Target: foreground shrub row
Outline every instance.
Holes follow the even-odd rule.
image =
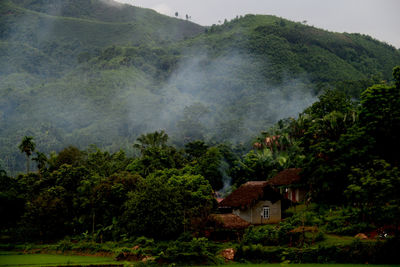
[[[239,247],[234,260],[241,261],[249,261],[258,263],[265,262],[281,262],[304,263],[352,263],[391,264],[398,263],[398,249],[400,246],[400,240],[391,239],[386,241],[361,241],[357,240],[348,245],[335,245],[317,246],[301,248],[263,246],[259,244],[255,245],[247,245]]]
[[[348,244],[326,244],[322,243],[311,246],[298,247],[276,246],[265,246],[261,244],[244,244],[242,241],[240,244],[211,242],[205,238],[194,238],[190,240],[163,241],[155,242],[151,239],[141,237],[132,243],[126,244],[111,242],[101,244],[93,242],[81,242],[75,243],[68,240],[64,240],[52,245],[0,245],[0,250],[22,250],[29,253],[52,252],[82,252],[86,254],[103,253],[114,256],[117,260],[127,261],[135,261],[140,262],[145,259],[146,264],[155,263],[168,264],[172,263],[181,264],[222,264],[226,261],[220,252],[229,247],[234,248],[236,252],[234,261],[241,262],[266,263],[277,263],[281,262],[292,263],[357,263],[362,264],[366,263],[375,264],[394,264],[398,263],[398,249],[400,246],[400,240],[392,238],[387,240],[379,241],[372,240],[362,241],[356,239]]]

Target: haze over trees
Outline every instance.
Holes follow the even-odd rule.
[[[34,136],[39,150],[45,153],[59,151],[71,144],[83,149],[92,143],[113,153],[123,147],[130,156],[133,152],[131,145],[141,134],[165,129],[173,143],[181,147],[186,143],[200,138],[207,141],[249,145],[252,137],[283,118],[294,117],[313,102],[324,89],[336,87],[357,100],[364,89],[383,80],[392,81],[392,69],[400,59],[400,52],[393,47],[363,35],[333,33],[277,17],[249,15],[206,28],[187,21],[164,16],[150,10],[123,5],[109,5],[101,1],[31,1],[7,0],[0,3],[0,62],[9,62],[0,66],[1,83],[0,88],[0,154],[6,169],[13,174],[25,168],[21,162],[23,156],[9,145],[20,141],[23,136]]]
[[[214,192],[229,189],[230,184],[235,188],[248,181],[257,180],[267,180],[286,168],[302,168],[303,182],[308,189],[307,202],[335,208],[342,207],[346,220],[354,228],[343,230],[351,234],[386,225],[399,226],[400,202],[398,191],[400,184],[399,162],[396,154],[400,146],[397,139],[400,121],[400,89],[397,77],[393,84],[375,84],[361,94],[361,101],[357,104],[341,91],[329,90],[320,96],[319,100],[303,111],[297,119],[282,120],[262,134],[244,154],[227,145],[209,145],[200,140],[187,143],[183,149],[170,144],[168,135],[164,131],[142,134],[132,146],[139,152],[138,156],[128,157],[123,150],[113,153],[103,151],[93,145],[84,151],[70,145],[57,154],[53,153],[48,158],[42,153],[35,150],[39,172],[9,177],[5,171],[1,171],[1,210],[8,219],[3,222],[4,231],[10,233],[18,240],[50,240],[89,233],[97,240],[118,240],[127,235],[131,237],[147,236],[157,239],[173,239],[186,232],[199,234],[209,215],[216,207]],[[32,154],[34,149],[32,137],[24,137],[20,145],[21,151]]]
[[[287,168],[301,168],[302,184],[307,190],[306,203],[297,210],[284,210],[285,220],[278,225],[247,228],[240,239],[233,239],[238,260],[256,260],[304,262],[354,262],[389,263],[398,262],[400,215],[400,177],[398,152],[400,148],[400,51],[366,35],[330,32],[272,16],[248,15],[208,27],[199,26],[189,21],[164,16],[152,11],[107,1],[73,0],[5,0],[0,2],[0,62],[8,62],[0,65],[0,218],[0,242],[55,242],[64,251],[81,245],[86,248],[125,244],[130,247],[117,248],[121,255],[128,251],[138,257],[152,256],[164,263],[219,263],[217,255],[224,245],[210,242],[207,233],[210,214],[217,212],[216,192],[223,196],[248,181],[266,181]],[[379,232],[386,234],[381,240],[355,241],[345,246],[333,238]]]

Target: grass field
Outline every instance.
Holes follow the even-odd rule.
[[[220,267],[272,267],[322,267],[368,267],[366,266],[373,267],[399,267],[400,265],[387,265],[359,264],[296,264],[281,263],[277,264],[234,264],[220,265]],[[216,267],[218,266],[213,266]]]
[[[79,265],[102,264],[121,264],[121,262],[114,261],[112,258],[104,257],[82,256],[67,256],[63,255],[41,254],[22,254],[14,252],[0,252],[0,267],[9,266],[46,266],[69,265]]]
[[[39,266],[76,265],[90,265],[113,264],[124,264],[124,266],[133,266],[135,263],[122,262],[118,262],[109,257],[79,256],[53,255],[54,254],[23,254],[15,252],[0,252],[0,267],[21,266]],[[289,264],[285,263],[275,264],[246,264],[239,263],[235,264],[218,265],[221,267],[289,267],[364,267],[368,266],[373,267],[400,267],[400,265],[376,265],[354,264]]]

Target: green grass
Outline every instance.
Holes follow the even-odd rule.
[[[326,234],[325,236],[325,240],[322,240],[324,241],[318,243],[318,245],[326,245],[330,246],[337,245],[350,245],[356,238],[349,236],[341,236],[329,234]],[[371,242],[370,240],[369,242]]]
[[[7,266],[44,266],[67,265],[75,265],[104,264],[123,264],[120,262],[118,262],[108,257],[81,256],[51,255],[53,254],[22,254],[14,252],[0,252],[0,267]]]
[[[297,264],[280,263],[276,264],[233,264],[221,265],[224,267],[264,267],[262,266],[271,267],[283,267],[287,266],[300,267],[366,267],[366,266],[365,264]],[[371,264],[373,265],[367,265],[368,266],[375,267],[382,267],[389,266],[391,267],[400,266],[400,265],[375,265]]]

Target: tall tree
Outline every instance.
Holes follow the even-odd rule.
[[[137,138],[137,142],[133,146],[138,149],[143,153],[146,149],[151,148],[163,148],[165,147],[168,140],[168,134],[163,130],[159,131],[161,132],[156,131],[152,133],[143,134]]]
[[[374,140],[374,144],[373,148],[370,152],[391,163],[399,164],[398,153],[400,146],[400,142],[398,138],[400,134],[400,91],[398,87],[382,84],[378,84],[369,88],[362,93],[361,97],[360,122],[360,126],[364,128],[365,133],[370,136]],[[396,71],[400,68],[394,68],[394,75],[396,75]],[[393,78],[397,79],[396,76]]]
[[[26,162],[27,168],[27,173],[29,173],[29,157],[31,156],[35,149],[36,145],[33,140],[33,137],[29,136],[25,136],[22,141],[19,145],[19,150],[20,148],[21,153],[25,153],[27,158],[27,164]]]
[[[44,153],[40,152],[36,152],[36,157],[32,158],[32,160],[36,161],[39,174],[41,174],[43,169],[46,167],[46,164],[48,160],[46,155]]]
[[[396,66],[393,70],[393,75],[395,82],[396,88],[400,89],[400,66]]]
[[[400,196],[398,193],[398,189],[400,185],[400,172],[399,168],[391,165],[384,160],[379,159],[357,167],[353,167],[349,176],[350,184],[344,192],[344,194],[349,198],[350,202],[357,206],[361,211],[365,218],[379,225],[396,225],[395,229],[399,229],[400,221]],[[399,234],[398,230],[395,234]]]

